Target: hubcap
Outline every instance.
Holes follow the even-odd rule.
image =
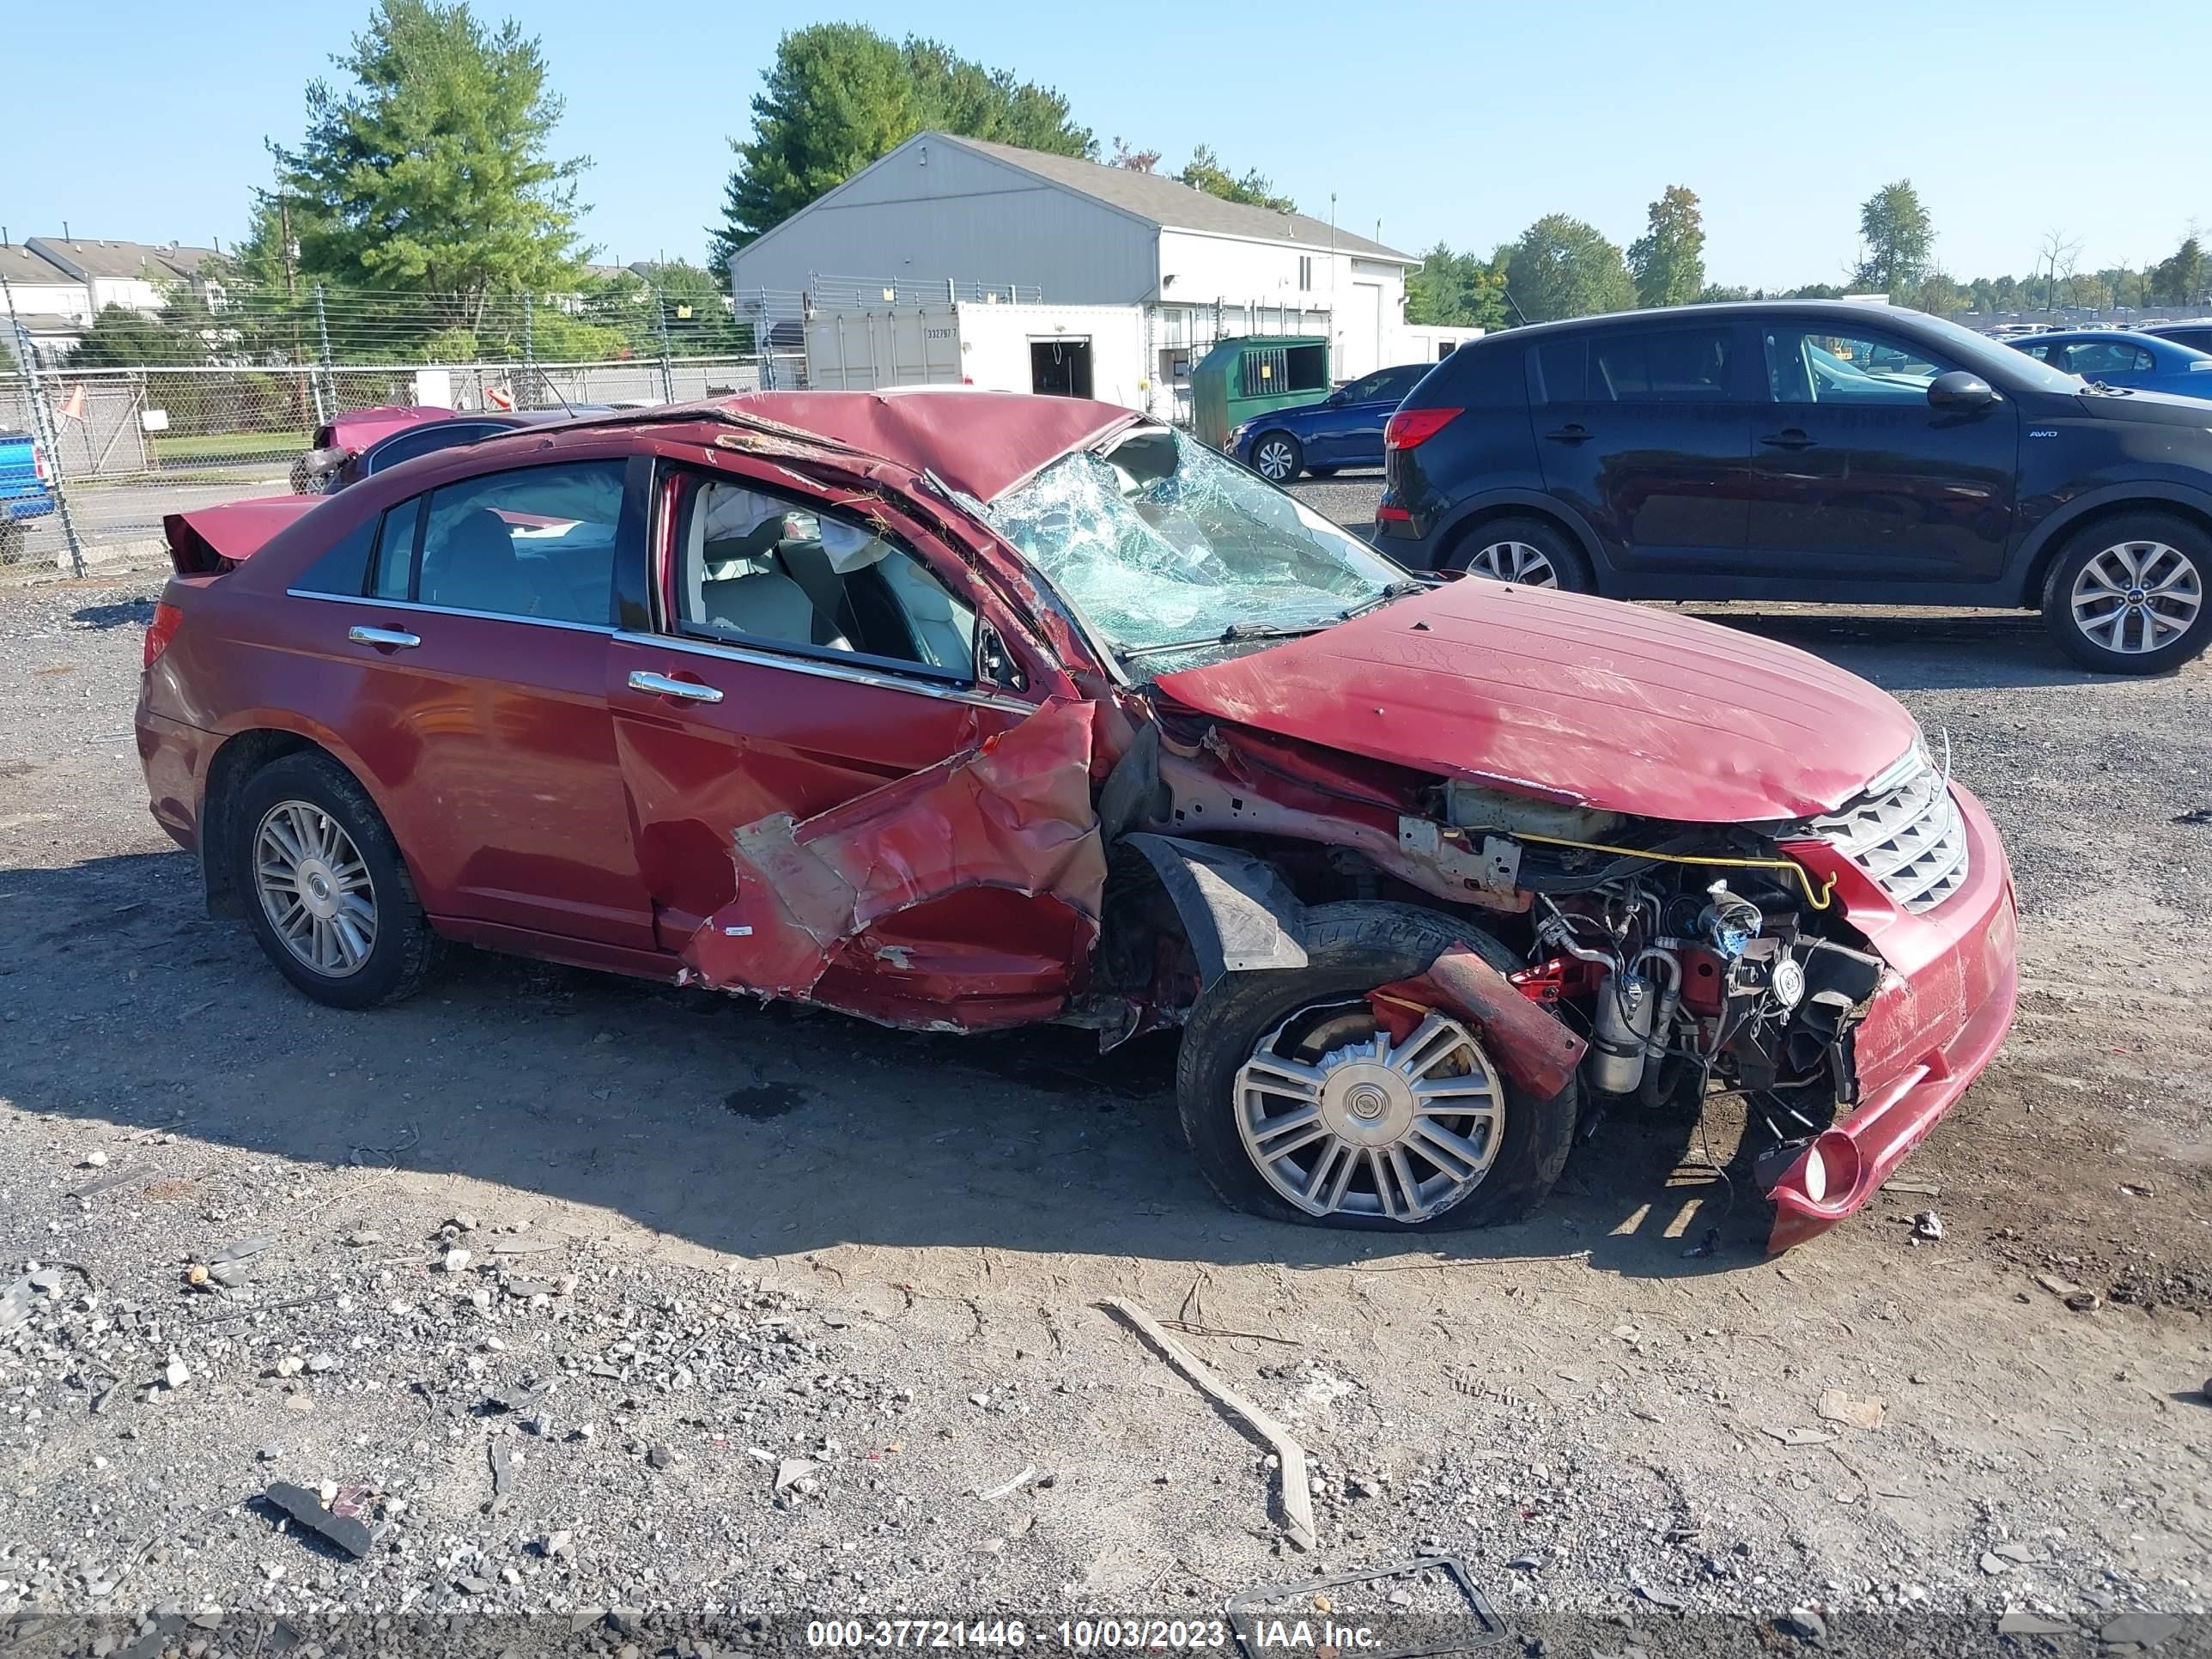
[[[1262,476],[1273,482],[1280,483],[1288,478],[1292,471],[1291,454],[1288,445],[1281,441],[1270,441],[1261,446],[1257,456],[1258,468]]]
[[[1542,550],[1524,542],[1508,540],[1486,544],[1474,554],[1467,566],[1468,574],[1528,586],[1553,587],[1559,586],[1558,572]]]
[[[1462,1200],[1486,1176],[1496,1158],[1504,1126],[1504,1095],[1496,1073],[1479,1043],[1460,1023],[1437,1013],[1427,1014],[1401,1043],[1378,1025],[1364,1001],[1303,1009],[1264,1038],[1237,1074],[1234,1101],[1240,1137],[1255,1168],[1279,1197],[1310,1215],[1376,1217],[1411,1224],[1437,1215]]]
[[[2178,549],[2157,541],[2132,541],[2112,545],[2089,559],[2075,580],[2070,595],[2073,620],[2082,635],[2112,651],[2136,655],[2159,649],[2187,631],[2196,620],[2203,603],[2202,583],[2195,563]]]
[[[322,809],[309,802],[286,801],[270,809],[259,823],[255,840],[256,885],[266,920],[295,958],[317,973],[333,979],[349,976],[366,963],[376,941],[377,915],[373,883],[360,852],[341,825]]]

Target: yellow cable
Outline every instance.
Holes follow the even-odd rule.
[[[1656,861],[1683,865],[1784,871],[1796,878],[1812,907],[1821,911],[1830,908],[1835,877],[1828,876],[1822,888],[1816,893],[1806,870],[1793,860],[1674,854],[1643,849],[1583,842],[1516,830],[1500,832],[1511,839]]]

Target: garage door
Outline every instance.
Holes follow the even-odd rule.
[[[1341,362],[1334,367],[1336,377],[1341,380],[1360,377],[1384,366],[1380,359],[1382,332],[1382,286],[1377,283],[1354,282],[1351,286],[1351,300],[1341,324]]]

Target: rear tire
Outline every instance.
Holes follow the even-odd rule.
[[[1297,439],[1286,432],[1272,431],[1262,434],[1252,445],[1253,469],[1270,482],[1279,486],[1297,479],[1303,468],[1303,451]]]
[[[2167,672],[2197,658],[2212,641],[2212,605],[2207,605],[2206,582],[2212,578],[2212,538],[2189,520],[2160,512],[2139,512],[2103,520],[2071,536],[2046,581],[2042,606],[2045,623],[2062,650],[2083,666],[2101,673],[2144,675]]]
[[[1462,534],[1446,559],[1445,567],[1473,576],[1522,586],[1586,593],[1596,591],[1588,561],[1580,548],[1552,524],[1534,518],[1509,518],[1489,520]]]
[[[1355,1206],[1319,1215],[1290,1200],[1280,1183],[1310,1172],[1276,1158],[1272,1178],[1249,1146],[1243,1078],[1262,1053],[1286,1058],[1285,1034],[1304,1030],[1331,1057],[1371,1038],[1375,1029],[1363,1000],[1368,990],[1424,973],[1443,951],[1462,941],[1504,972],[1522,965],[1504,945],[1437,912],[1395,902],[1353,902],[1318,906],[1308,912],[1306,969],[1231,974],[1201,997],[1184,1031],[1176,1074],[1180,1116],[1194,1158],[1214,1191],[1233,1208],[1279,1221],[1396,1233],[1456,1230],[1519,1220],[1534,1210],[1555,1185],[1571,1148],[1579,1098],[1575,1083],[1546,1101],[1505,1078],[1477,1032],[1460,1023],[1472,1038],[1473,1060],[1459,1075],[1473,1084],[1486,1068],[1502,1121],[1462,1139],[1488,1154],[1480,1174],[1419,1220],[1358,1210],[1377,1178],[1373,1168],[1357,1167],[1343,1200]],[[1432,1167],[1416,1147],[1407,1148],[1416,1175]],[[1316,1143],[1308,1161],[1318,1161],[1328,1143]],[[1422,1068],[1422,1081],[1449,1084],[1453,1077],[1432,1078]]]
[[[233,812],[232,877],[254,935],[272,963],[295,988],[327,1006],[356,1010],[398,1001],[419,991],[434,965],[439,946],[389,829],[358,781],[332,758],[319,753],[295,753],[272,762],[244,782]]]

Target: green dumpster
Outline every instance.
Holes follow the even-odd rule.
[[[1226,451],[1230,432],[1265,411],[1317,401],[1330,391],[1328,339],[1321,336],[1234,337],[1218,343],[1199,362],[1191,375],[1194,430],[1200,441],[1218,450]]]

